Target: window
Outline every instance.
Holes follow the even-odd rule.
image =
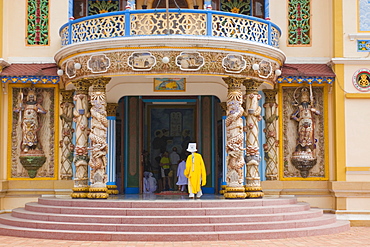
[[[368,0],[359,0],[359,31],[370,31],[370,1]]]
[[[288,46],[306,46],[311,44],[311,39],[310,16],[310,0],[289,0],[288,7]]]
[[[27,0],[27,30],[26,45],[49,45],[49,0]]]
[[[169,0],[169,8],[180,8],[184,9],[188,8],[188,4],[186,0]],[[154,0],[152,6],[153,9],[158,8],[162,9],[165,8],[166,8],[166,0]]]
[[[127,0],[74,0],[73,3],[73,17],[76,19],[83,17],[88,16],[104,13],[117,11],[124,10],[127,4]]]
[[[243,1],[237,0],[215,0],[217,1],[212,1],[212,5],[213,9],[222,11],[235,13],[249,15],[254,16],[260,18],[265,18],[265,0],[247,0]],[[220,6],[220,8],[216,7]]]

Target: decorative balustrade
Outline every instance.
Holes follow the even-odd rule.
[[[82,18],[77,20],[73,20],[62,26],[60,30],[60,34],[63,46],[89,41],[110,38],[124,37],[147,36],[182,35],[195,36],[222,37],[255,42],[268,45],[277,48],[279,47],[279,38],[281,34],[279,27],[269,21],[245,15],[209,10],[179,9],[170,9],[167,13],[165,9],[150,9],[148,10],[131,10],[106,13]]]

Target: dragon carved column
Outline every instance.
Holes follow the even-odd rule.
[[[222,78],[228,86],[228,94],[226,106],[226,115],[227,115],[225,123],[226,127],[226,150],[227,156],[226,161],[227,167],[226,180],[227,184],[224,195],[225,198],[245,198],[246,196],[245,190],[243,185],[244,179],[243,168],[245,164],[243,154],[244,150],[243,145],[244,136],[243,131],[243,122],[242,118],[244,111],[243,106],[242,108],[243,98],[241,88],[244,79],[232,77]]]
[[[76,92],[73,98],[75,102],[75,107],[73,111],[73,120],[76,124],[75,131],[75,151],[74,160],[75,168],[74,185],[73,192],[71,196],[73,198],[86,198],[89,190],[88,180],[88,163],[89,159],[88,154],[88,117],[90,116],[88,108],[89,108],[88,97],[88,91],[91,84],[90,84],[89,80],[83,79],[79,79],[81,80],[74,81],[73,84],[75,86]]]
[[[262,118],[260,114],[261,112],[261,108],[258,103],[261,97],[261,96],[258,92],[258,87],[263,83],[252,79],[246,79],[243,84],[246,88],[245,112],[246,122],[246,155],[245,159],[247,172],[245,189],[247,194],[247,197],[252,198],[258,198],[263,197],[263,194],[260,182],[259,166],[261,157],[259,151],[259,142],[258,138],[259,132],[258,123]]]
[[[60,93],[62,97],[62,102],[60,106],[62,110],[62,114],[60,115],[62,131],[61,140],[60,139],[61,156],[60,179],[63,180],[71,180],[73,175],[72,166],[74,147],[72,143],[73,133],[74,131],[72,127],[73,117],[73,110],[74,106],[73,99],[74,90],[61,90]]]
[[[265,154],[264,156],[266,161],[266,180],[278,180],[278,173],[277,150],[278,144],[277,135],[277,131],[276,127],[278,116],[277,114],[278,110],[278,105],[276,102],[276,98],[277,90],[273,89],[266,89],[263,90],[265,97],[265,102],[263,106],[265,109],[265,114],[264,118],[265,122],[265,127],[264,131],[265,133],[266,143],[263,145]]]
[[[89,136],[91,141],[89,165],[91,169],[90,174],[90,180],[91,184],[89,190],[88,198],[95,199],[103,199],[108,198],[109,194],[107,192],[107,176],[106,172],[107,164],[107,157],[106,157],[108,149],[107,138],[107,133],[108,123],[106,107],[107,107],[106,92],[106,86],[109,82],[111,78],[97,78],[92,80],[92,91],[90,92],[91,102],[91,131]]]

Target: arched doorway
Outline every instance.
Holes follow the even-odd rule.
[[[143,96],[125,96],[120,99],[119,104],[117,118],[117,182],[120,193],[131,194],[142,193],[143,172],[149,169],[155,176],[159,184],[161,179],[159,167],[155,158],[161,153],[165,151],[171,151],[173,147],[177,148],[179,154],[184,157],[188,142],[197,142],[198,152],[202,154],[206,165],[207,173],[207,184],[203,189],[203,193],[216,193],[219,189],[219,181],[218,177],[222,175],[222,142],[218,141],[222,136],[222,130],[221,126],[222,112],[219,99],[214,96],[161,97]],[[176,183],[176,177],[171,182]],[[148,153],[147,158],[142,154]],[[150,165],[145,163],[150,161]]]

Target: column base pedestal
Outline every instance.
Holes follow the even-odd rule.
[[[71,197],[74,199],[83,199],[87,198],[88,193],[89,191],[89,187],[75,187],[71,190],[73,190],[73,194],[72,192]]]
[[[107,193],[110,195],[116,195],[120,192],[117,190],[117,185],[107,185],[107,189],[108,189]]]
[[[227,199],[242,199],[246,198],[247,194],[246,195],[244,187],[240,186],[241,187],[226,187],[226,192],[224,193],[224,197]]]
[[[92,199],[107,199],[109,197],[108,190],[106,187],[90,187],[89,189],[89,193],[87,194],[87,198]]]
[[[264,194],[262,190],[262,187],[256,186],[257,187],[251,186],[247,186],[246,184],[245,189],[245,191],[247,195],[246,198],[261,198],[265,195]]]

